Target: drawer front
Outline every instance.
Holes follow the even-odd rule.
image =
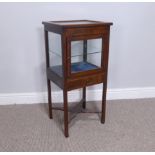
[[[93,75],[85,77],[81,77],[77,79],[72,80],[74,79],[69,79],[67,82],[68,90],[76,89],[81,88],[83,87],[92,85],[102,83],[104,80],[104,74],[101,74],[97,75]]]

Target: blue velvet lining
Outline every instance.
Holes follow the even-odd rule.
[[[94,65],[87,62],[79,62],[77,63],[73,63],[71,66],[71,70],[73,73],[78,72],[90,70],[95,69],[98,67]]]
[[[86,62],[79,62],[77,63],[72,63],[71,68],[71,72],[74,73],[84,71],[95,69],[99,68],[98,67],[90,63]],[[53,66],[55,67],[51,67],[52,72],[53,71],[60,76],[62,76],[62,66]]]

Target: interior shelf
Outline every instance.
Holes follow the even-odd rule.
[[[72,53],[71,57],[75,57],[80,56],[92,54],[100,54],[102,52],[100,51],[93,51],[95,52],[91,51],[89,51],[85,54],[84,54],[81,52],[72,52]],[[50,50],[48,51],[50,52],[60,57],[61,57],[61,52],[57,52]]]
[[[71,72],[73,73],[85,71],[96,69],[99,67],[97,66],[87,62],[78,62],[76,63],[72,63],[71,66]],[[63,74],[62,70],[62,66],[58,65],[60,66],[55,66],[51,67],[51,70],[57,74],[62,77],[62,72]]]

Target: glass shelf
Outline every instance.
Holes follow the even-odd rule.
[[[93,54],[102,53],[99,51],[95,51],[97,52],[90,52],[86,54],[81,53],[83,52],[78,52],[77,54],[70,56],[73,57],[81,56],[89,54]],[[60,57],[61,57],[61,56],[60,52],[56,52],[51,50],[49,50],[49,52],[54,54]]]
[[[50,50],[48,51],[52,54],[58,55],[56,56],[62,57],[60,53],[61,52],[57,52]]]

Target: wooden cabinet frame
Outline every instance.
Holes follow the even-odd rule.
[[[110,26],[113,24],[111,23],[97,21],[85,20],[74,20],[70,21],[57,21],[43,22],[44,25],[45,39],[46,65],[47,73],[48,100],[49,110],[49,114],[50,118],[53,118],[52,109],[51,89],[51,85],[50,81],[54,82],[56,84],[62,89],[63,89],[64,108],[62,109],[64,112],[64,133],[67,138],[69,136],[68,127],[68,91],[75,89],[82,88],[83,88],[82,102],[82,106],[85,110],[86,106],[86,87],[92,85],[96,84],[103,83],[102,108],[101,106],[101,123],[105,122],[106,97],[107,87],[107,80],[108,64],[109,48],[109,44]],[[96,38],[102,38],[101,68],[71,74],[71,41],[76,40],[84,40],[85,47],[86,45],[86,40],[90,39],[94,39]],[[49,47],[48,32],[52,32],[57,33],[61,35],[62,55],[62,64],[63,76],[61,77],[51,70],[50,66],[49,51]]]

